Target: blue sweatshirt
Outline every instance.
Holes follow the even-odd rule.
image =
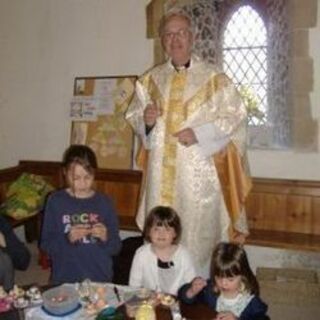
[[[65,190],[60,190],[53,193],[48,199],[45,210],[41,239],[41,248],[48,253],[52,263],[51,282],[54,284],[69,282],[79,282],[88,279],[98,282],[110,282],[113,276],[112,263],[112,256],[117,254],[120,250],[121,246],[121,241],[119,236],[118,221],[116,213],[111,201],[107,196],[99,192],[95,192],[94,195],[88,198],[76,198],[72,196]],[[92,226],[97,223],[101,223],[105,225],[107,229],[107,241],[102,241],[93,237],[90,235],[75,243],[71,243],[68,238],[68,233],[71,226],[76,225]]]

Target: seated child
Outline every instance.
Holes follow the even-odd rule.
[[[23,242],[20,241],[14,232],[10,224],[5,217],[0,215],[0,285],[7,291],[13,288],[14,282],[14,269],[22,270],[26,270],[29,265],[31,256],[29,251]]]
[[[267,306],[259,297],[259,288],[258,283],[249,265],[246,253],[242,246],[232,243],[219,243],[215,249],[212,256],[211,269],[211,278],[207,281],[199,277],[195,278],[191,283],[186,284],[179,289],[179,298],[184,302],[190,304],[199,301],[208,305],[213,309],[217,311],[217,320],[266,320],[270,318],[266,315],[267,310]]]
[[[48,253],[52,264],[51,281],[54,285],[66,282],[80,282],[86,279],[98,282],[111,282],[113,274],[112,261],[112,256],[117,254],[121,247],[121,241],[119,235],[117,215],[111,200],[108,196],[93,189],[95,170],[98,166],[94,152],[88,147],[83,145],[72,145],[65,151],[63,162],[64,172],[68,187],[53,193],[49,196],[45,209],[41,241],[41,248]]]
[[[195,269],[191,258],[187,250],[179,242],[181,234],[181,225],[179,216],[172,208],[163,206],[158,206],[153,208],[147,217],[144,229],[144,236],[147,243],[139,248],[135,254],[130,272],[129,283],[130,286],[141,287],[176,295],[178,289],[183,283],[191,281],[195,276]]]

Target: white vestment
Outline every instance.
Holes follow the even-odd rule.
[[[189,249],[197,264],[202,266],[210,259],[212,250],[216,243],[229,240],[228,229],[230,225],[230,218],[225,205],[217,172],[212,155],[221,150],[232,140],[242,156],[245,152],[246,126],[246,110],[237,91],[232,83],[225,74],[217,72],[212,65],[208,64],[193,56],[189,67],[185,70],[177,71],[169,61],[152,69],[139,78],[136,84],[136,94],[126,113],[126,118],[140,137],[143,145],[148,153],[148,161],[145,170],[145,177],[142,196],[137,217],[137,224],[142,230],[146,215],[156,205],[172,206],[181,218],[182,226],[182,243]],[[145,107],[151,102],[155,102],[159,106],[161,114],[152,130],[147,136],[143,115]],[[172,134],[184,128],[192,128],[196,135],[198,143],[187,147],[180,144]],[[241,221],[237,227],[242,232],[247,233],[246,215],[242,215]]]

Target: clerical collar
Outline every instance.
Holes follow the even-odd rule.
[[[174,68],[177,72],[180,72],[181,71],[189,68],[191,63],[191,61],[190,59],[187,63],[181,66],[176,66],[172,64]]]

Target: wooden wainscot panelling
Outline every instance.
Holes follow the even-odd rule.
[[[271,179],[253,178],[253,188],[246,202],[246,207],[250,232],[248,243],[252,244],[284,248],[307,250],[320,251],[320,182],[314,181],[299,181],[293,180]]]
[[[95,181],[97,189],[109,195],[113,199],[117,212],[118,212],[121,229],[128,230],[139,230],[135,222],[135,218],[138,206],[142,174],[140,171],[128,170],[121,170],[101,169],[97,172]]]
[[[249,226],[254,229],[273,230],[285,230],[286,218],[285,214],[286,212],[286,195],[278,194],[265,193],[259,192],[257,193],[251,192],[248,198],[247,203],[247,211]]]
[[[307,234],[312,234],[312,215],[313,217],[312,208],[312,197],[308,196],[300,195],[302,196],[294,195],[289,195],[287,200],[288,206],[287,215],[287,221],[286,230],[292,232],[299,232]]]
[[[312,205],[312,223],[311,221],[312,227],[312,233],[315,234],[320,235],[320,197],[315,197],[317,198],[313,198]]]
[[[64,184],[64,180],[63,173],[61,165],[61,162],[53,161],[37,161],[27,160],[23,160],[19,162],[20,171],[22,172],[26,172],[35,174],[40,175],[50,183],[56,188],[60,188],[65,185]]]
[[[320,251],[320,181],[303,181],[276,179],[253,178],[253,187],[246,203],[250,234],[247,240],[247,244],[302,250]],[[119,218],[121,229],[138,230],[135,221],[139,200],[142,177],[141,171],[129,170],[99,169],[96,173],[96,188],[100,191],[106,193],[113,199]],[[0,170],[0,205],[4,198],[8,185],[22,173],[27,172],[41,175],[57,188],[64,188],[64,181],[60,162],[42,161],[21,161],[18,166]],[[15,222],[13,225],[24,224],[27,228],[29,224],[35,224],[35,219]]]

